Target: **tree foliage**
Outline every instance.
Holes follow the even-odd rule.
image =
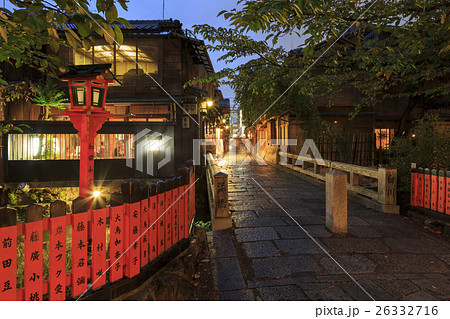
[[[0,7],[0,62],[7,62],[17,68],[23,65],[35,68],[49,75],[54,75],[66,64],[57,54],[60,47],[64,46],[72,48],[78,48],[82,47],[89,49],[95,34],[102,36],[109,44],[116,40],[121,44],[123,40],[122,33],[117,23],[130,27],[129,23],[124,19],[118,17],[116,3],[126,10],[128,0],[96,0],[97,13],[91,12],[88,7],[90,0],[56,0],[52,1],[42,0],[9,0],[16,8],[12,11]],[[78,33],[69,27],[69,23],[77,25]],[[0,84],[8,84],[0,76]]]
[[[449,2],[445,0],[380,0],[376,1],[346,0],[283,0],[249,1],[239,0],[240,9],[219,12],[230,22],[230,28],[217,28],[207,25],[197,25],[194,30],[212,44],[207,46],[209,50],[226,52],[220,58],[229,64],[249,55],[251,60],[235,68],[226,68],[214,76],[199,79],[195,81],[220,81],[230,84],[236,93],[236,100],[251,125],[269,106],[268,116],[278,114],[282,111],[290,110],[309,119],[317,119],[317,110],[314,106],[317,99],[326,97],[330,107],[336,101],[344,88],[352,87],[361,92],[363,97],[354,108],[353,116],[362,109],[388,99],[399,99],[408,105],[402,117],[406,119],[417,107],[423,113],[449,104],[448,78],[450,61],[449,22]],[[306,40],[296,54],[276,46],[281,36],[296,34]],[[262,41],[257,41],[248,36],[248,31],[261,32],[267,37]],[[405,120],[399,124],[399,133],[408,129]],[[344,33],[345,39],[333,44]]]
[[[67,102],[68,100],[64,93],[56,82],[49,79],[45,80],[43,79],[37,83],[33,85],[35,92],[32,102],[38,106],[42,107],[41,120],[47,120],[51,108],[64,109],[63,103]]]

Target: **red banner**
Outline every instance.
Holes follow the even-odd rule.
[[[24,278],[25,300],[30,301],[41,301],[43,293],[43,237],[43,227],[42,220],[25,224],[24,253]]]
[[[445,209],[446,183],[446,179],[444,175],[444,171],[439,171],[438,182],[438,212],[445,213]]]
[[[418,176],[417,181],[418,179],[417,188],[417,206],[422,207],[423,207],[423,196],[424,180],[423,169],[419,168],[419,173],[416,175]]]
[[[140,244],[138,239],[140,235],[140,202],[129,204],[125,204],[126,208],[127,214],[125,221],[126,236],[125,246],[126,254],[126,276],[130,278],[136,275],[140,272]]]
[[[431,186],[430,205],[430,209],[436,211],[437,211],[438,207],[437,208],[438,202],[438,180],[437,173],[435,169],[432,170],[431,181]]]
[[[172,193],[173,197],[172,222],[172,244],[174,244],[178,242],[179,238],[179,199],[178,201],[179,187],[175,187]]]
[[[179,229],[179,240],[183,238],[185,238],[185,202],[183,194],[185,187],[184,185],[179,187],[178,213]]]
[[[157,220],[158,216],[157,199],[157,195],[150,197],[150,222],[149,220],[150,226],[149,237],[150,245],[149,250],[150,248],[149,256],[150,260],[152,260],[157,257],[157,248],[158,244],[157,237],[158,239],[157,224],[158,224]]]
[[[446,181],[446,206],[445,213],[448,215],[450,215],[450,172],[447,172]]]
[[[430,208],[431,192],[431,177],[428,169],[425,169],[424,180],[424,192],[423,207],[428,208]]]
[[[172,202],[173,194],[173,190],[169,190],[165,192],[165,213],[164,217],[165,219],[166,231],[165,250],[169,249],[171,247],[172,243],[172,213],[173,209]]]
[[[72,243],[72,295],[75,297],[84,293],[87,289],[88,274],[87,267],[88,260],[87,259],[88,224],[87,212],[82,213],[73,214]]]
[[[122,278],[123,276],[124,256],[122,256],[124,250],[123,246],[124,246],[123,238],[124,232],[124,205],[120,206],[112,207],[110,209],[110,270],[110,281],[113,282]]]
[[[66,216],[62,216],[60,217],[54,217],[50,219],[49,240],[49,300],[53,301],[64,301],[66,297]]]
[[[149,258],[149,229],[148,231],[149,225],[149,200],[148,198],[141,201],[141,229],[140,234],[142,234],[142,236],[140,240],[141,250],[141,267],[143,267],[148,264]]]
[[[158,207],[158,224],[157,228],[158,234],[158,242],[157,255],[160,255],[165,249],[165,214],[164,216],[165,208],[165,194],[163,193],[157,195]]]
[[[106,239],[106,219],[108,215],[109,208],[100,209],[92,211],[92,265],[91,272],[92,284],[92,288],[95,289],[102,286],[106,283],[106,275],[105,273],[107,268],[106,255],[107,248]]]
[[[15,226],[0,228],[0,297],[0,301],[13,301],[17,298],[16,294],[17,249],[17,226],[13,225]]]

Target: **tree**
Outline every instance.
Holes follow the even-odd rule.
[[[69,100],[65,96],[64,92],[62,91],[57,83],[51,80],[43,80],[33,85],[36,92],[33,98],[32,97],[32,102],[41,108],[40,120],[48,120],[49,112],[51,108],[64,109],[63,103]]]
[[[235,68],[226,68],[215,76],[199,79],[195,81],[223,81],[236,90],[236,100],[251,124],[274,102],[267,114],[272,115],[284,110],[292,110],[301,116],[317,119],[317,111],[313,104],[316,99],[326,97],[330,107],[345,87],[351,86],[359,90],[364,97],[354,108],[353,117],[362,109],[387,99],[400,99],[408,102],[397,131],[400,135],[408,130],[408,120],[413,111],[419,109],[421,114],[433,109],[449,105],[448,79],[449,75],[449,2],[440,0],[380,0],[376,1],[346,0],[284,0],[248,1],[240,0],[241,9],[220,12],[230,23],[232,28],[215,28],[208,25],[198,25],[193,29],[211,43],[207,48],[214,51],[226,51],[220,58],[230,64],[240,58],[251,56],[251,60]],[[307,39],[301,48],[294,54],[276,46],[280,37],[288,34],[296,34]],[[266,37],[264,41],[255,41],[247,35],[249,31],[265,33]],[[332,45],[344,33],[347,40]]]
[[[57,54],[61,46],[69,47],[74,49],[83,47],[89,50],[95,35],[101,36],[109,43],[116,41],[121,45],[123,41],[123,35],[118,24],[131,27],[128,21],[118,16],[116,4],[118,3],[123,9],[127,9],[128,0],[96,0],[97,13],[91,12],[88,7],[90,0],[9,0],[16,8],[12,11],[0,7],[0,62],[7,63],[17,68],[24,65],[38,70],[50,77],[54,77],[64,69],[67,65]],[[28,98],[34,92],[30,90],[26,91],[26,87],[31,88],[26,84],[18,88],[16,83],[8,83],[4,78],[0,68],[0,105],[3,106],[5,102],[24,97]],[[76,25],[77,33],[69,27],[69,23]],[[8,131],[8,126],[2,126],[0,132]]]

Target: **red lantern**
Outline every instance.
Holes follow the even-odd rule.
[[[112,75],[109,70],[112,64],[97,64],[95,65],[83,65],[71,67],[68,71],[59,76],[63,81],[68,81],[71,107],[63,113],[69,116],[74,128],[78,130],[81,142],[80,157],[80,173],[79,196],[88,199],[88,206],[90,209],[92,203],[94,182],[94,140],[99,130],[107,118],[113,115],[105,109],[105,105],[108,83],[113,82]]]

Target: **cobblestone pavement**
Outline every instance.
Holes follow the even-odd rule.
[[[430,300],[450,300],[450,244],[436,235],[425,231],[405,217],[380,213],[348,200],[348,235],[331,234],[325,227],[325,187],[316,186],[273,166],[259,166],[253,159],[249,166],[229,166],[226,162],[221,169],[229,175],[229,197],[234,229],[208,233],[208,239],[215,266],[215,282],[219,300],[372,300]],[[252,179],[253,178],[316,239],[319,244],[367,291],[370,297],[324,253],[322,249],[276,205]],[[241,162],[246,155],[239,153],[237,164]]]

